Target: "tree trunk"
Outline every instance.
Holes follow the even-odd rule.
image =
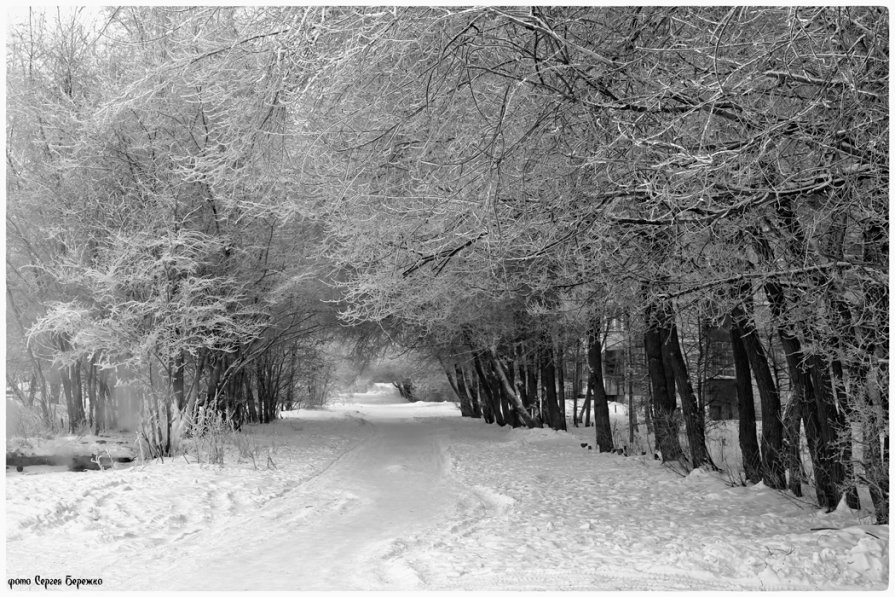
[[[512,370],[507,371],[496,357],[491,358],[491,370],[497,393],[501,398],[501,405],[503,409],[505,421],[514,428],[520,427],[523,423],[518,411],[513,402],[513,399],[507,391],[507,389],[515,395],[513,388],[513,383]],[[500,375],[507,378],[507,384],[503,383]]]
[[[103,413],[103,429],[113,429],[117,427],[116,415],[114,406],[116,402],[115,398],[112,392],[112,387],[109,383],[109,375],[107,373],[100,376],[100,389],[102,393]]]
[[[853,458],[853,441],[851,423],[854,419],[854,413],[852,407],[853,402],[847,395],[845,376],[845,372],[842,361],[838,358],[832,358],[831,363],[831,384],[834,394],[832,402],[834,408],[839,412],[840,418],[841,455],[840,462],[844,468],[843,475],[845,482],[844,489],[847,505],[853,509],[860,509],[860,502],[857,490]],[[856,337],[848,306],[842,300],[835,300],[832,306],[835,313],[834,328],[848,330],[847,334],[853,341]],[[840,354],[846,354],[848,344],[839,336],[836,343]]]
[[[471,407],[468,401],[468,398],[460,388],[462,381],[456,378],[451,372],[447,365],[439,358],[439,362],[454,393],[458,400],[462,417],[471,417]]]
[[[477,352],[473,358],[474,366],[479,379],[479,389],[482,400],[483,412],[483,418],[488,423],[497,423],[500,427],[505,425],[499,406],[492,393],[492,387],[483,367],[481,360]]]
[[[783,449],[785,467],[788,473],[788,487],[793,494],[798,497],[802,497],[802,483],[803,477],[800,452],[801,424],[801,399],[794,392],[785,408],[783,422],[784,426]]]
[[[832,450],[837,441],[834,428],[829,426],[826,420],[830,405],[825,403],[826,395],[832,396],[832,392],[812,384],[811,366],[805,360],[798,337],[796,325],[791,320],[784,289],[774,277],[770,277],[763,284],[784,350],[794,395],[799,397],[802,417],[814,469],[816,493],[819,505],[829,511],[837,507],[840,497],[840,487],[843,481],[841,467],[834,464],[837,459]],[[799,223],[790,197],[775,202],[776,213],[786,232],[784,239],[791,253],[798,256],[804,251],[813,251]],[[756,251],[766,263],[773,264],[776,256],[764,235],[759,232],[753,237]],[[810,276],[814,280],[829,286],[829,282],[816,276]],[[817,379],[822,382],[823,374],[818,374]],[[826,277],[824,273],[818,272],[819,276]]]
[[[503,390],[511,402],[514,407],[516,416],[529,428],[535,427],[535,423],[527,411],[519,396],[514,390],[509,380],[497,354],[496,348],[492,347],[491,352],[493,359],[494,367],[499,379],[503,385]]]
[[[739,426],[739,441],[745,475],[750,482],[757,483],[763,479],[761,456],[757,439],[754,401],[748,355],[742,340],[743,329],[737,324],[737,320],[734,316],[730,331],[731,343],[736,379],[738,402]]]
[[[812,355],[808,360],[808,370],[813,388],[819,420],[819,429],[822,441],[819,457],[823,462],[824,468],[830,476],[829,483],[836,492],[829,497],[838,500],[831,508],[836,508],[844,490],[850,507],[858,501],[857,491],[847,491],[846,485],[849,479],[846,475],[846,457],[850,460],[851,432],[843,410],[837,409],[829,363],[826,359],[817,355]]]
[[[885,283],[865,282],[866,312],[870,320],[864,329],[863,352],[870,365],[861,379],[866,400],[862,433],[868,446],[865,472],[878,524],[889,524],[889,471],[890,467],[889,438],[890,433],[889,422],[889,286]],[[863,230],[863,261],[870,267],[882,272],[888,272],[888,220],[881,222],[872,222]]]
[[[650,378],[652,395],[652,418],[657,447],[661,453],[663,462],[680,460],[683,456],[678,437],[678,424],[675,418],[676,400],[673,391],[673,376],[670,381],[672,389],[669,393],[669,376],[665,366],[665,358],[663,358],[661,321],[656,317],[655,306],[651,304],[646,308],[646,328],[644,334],[644,349]]]
[[[665,338],[665,344],[667,348],[681,402],[690,451],[692,468],[707,466],[711,468],[716,468],[709,455],[705,442],[704,414],[699,410],[681,350],[677,330],[671,305],[667,303],[664,307],[668,334]]]
[[[626,314],[625,319],[625,327],[626,333],[624,359],[625,359],[624,372],[624,381],[628,397],[628,415],[629,431],[628,438],[629,444],[633,450],[635,439],[635,431],[638,425],[634,400],[634,372],[632,356],[633,354],[633,340],[631,332],[630,320],[630,316]]]
[[[761,450],[763,482],[770,488],[781,489],[786,486],[783,458],[783,426],[780,397],[776,383],[751,315],[752,309],[751,295],[748,288],[742,288],[740,294],[744,302],[733,309],[732,318],[747,357],[751,371],[754,376],[761,403],[762,425]]]
[[[582,406],[582,411],[579,418],[583,419],[585,429],[591,425],[591,411],[593,396],[593,384],[590,376],[588,376],[588,383],[584,403]]]
[[[171,376],[174,401],[179,412],[184,410],[185,404],[185,365],[184,354],[180,350],[172,360],[171,367]]]
[[[532,416],[538,423],[539,428],[543,425],[544,419],[543,414],[539,406],[538,379],[538,365],[535,351],[535,353],[530,353],[525,366],[526,376],[525,383],[527,387],[527,393],[530,401],[527,405],[530,409]]]
[[[800,412],[804,424],[814,471],[816,494],[820,507],[830,511],[837,507],[840,497],[840,491],[836,484],[843,480],[836,478],[837,470],[833,467],[827,454],[829,449],[828,440],[825,436],[814,388],[806,368],[799,340],[785,327],[786,315],[785,297],[782,288],[776,281],[768,280],[764,286],[774,315],[778,322],[778,332],[785,354],[792,387],[793,399],[799,400]]]
[[[85,413],[87,425],[93,433],[98,433],[95,427],[96,403],[96,386],[94,376],[95,371],[91,363],[87,362],[85,358],[84,366]]]
[[[460,366],[455,363],[454,367],[453,386],[455,386],[455,391],[460,401],[461,416],[472,418],[476,417],[472,400],[464,379]],[[446,369],[449,380],[451,380],[450,371]]]
[[[481,418],[482,414],[481,407],[477,398],[474,376],[468,375],[463,366],[456,364],[455,369],[458,380],[462,380],[462,387],[468,398],[470,405],[472,418]]]
[[[517,344],[514,351],[514,357],[512,363],[512,368],[514,380],[514,389],[520,398],[528,413],[531,414],[530,407],[532,402],[528,394],[528,390],[526,380],[526,373],[524,356],[521,344]]]
[[[509,400],[497,375],[496,368],[496,363],[489,353],[482,353],[482,362],[493,400],[495,409],[500,415],[498,421],[502,420],[504,424],[515,428],[521,425],[515,413],[511,407]]]
[[[575,340],[575,353],[573,387],[573,426],[578,427],[579,418],[577,410],[578,404],[578,397],[581,392],[581,383],[582,367],[580,351],[581,347],[580,339],[576,337]]]
[[[599,318],[593,318],[587,337],[588,346],[587,353],[589,372],[589,382],[592,392],[594,407],[595,437],[599,452],[612,452],[614,448],[611,427],[602,371],[602,348],[600,339],[601,329],[601,322]]]
[[[555,366],[553,361],[551,348],[549,344],[545,344],[540,347],[539,351],[541,358],[541,378],[544,401],[548,425],[555,430],[565,430],[564,422],[561,418],[559,411],[556,392]]]
[[[80,361],[70,366],[70,372],[72,396],[71,397],[72,403],[69,411],[70,423],[70,427],[73,432],[77,431],[81,425],[85,423],[85,416]]]
[[[557,373],[557,389],[559,404],[559,415],[563,423],[562,428],[565,430],[567,426],[566,416],[565,383],[565,362],[564,355],[565,347],[561,340],[556,343],[554,350]]]

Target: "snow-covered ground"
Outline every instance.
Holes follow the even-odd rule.
[[[144,590],[185,589],[517,589],[882,589],[888,584],[888,526],[868,526],[860,514],[842,510],[827,515],[764,487],[728,487],[723,477],[697,470],[684,478],[647,456],[602,455],[579,447],[592,429],[571,433],[501,428],[462,418],[453,403],[405,403],[385,384],[371,392],[347,397],[328,409],[291,412],[273,425],[251,427],[242,434],[253,447],[254,463],[230,447],[223,466],[197,464],[190,456],[101,472],[6,475],[7,578],[103,578],[103,589]]]

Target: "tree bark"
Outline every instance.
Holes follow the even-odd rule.
[[[554,350],[557,373],[557,387],[559,411],[559,415],[563,423],[562,428],[565,430],[567,426],[566,416],[565,383],[565,361],[564,356],[565,346],[561,340],[555,344]]]
[[[485,372],[480,356],[476,353],[473,358],[474,366],[479,378],[479,384],[480,396],[484,397],[483,404],[483,413],[485,421],[489,423],[496,422],[500,427],[506,424],[500,411],[498,400],[493,394],[493,387],[491,382]]]
[[[601,322],[600,318],[593,318],[587,337],[588,347],[587,354],[589,370],[589,383],[592,389],[593,402],[594,406],[595,440],[600,452],[612,452],[614,448],[607,400],[602,372]]]
[[[171,367],[171,376],[174,399],[178,411],[183,411],[185,404],[185,361],[183,352],[179,351],[172,360]]]
[[[471,409],[465,392],[461,391],[459,385],[462,381],[455,378],[448,367],[440,357],[438,360],[442,367],[451,388],[458,400],[462,418],[463,417],[471,417]]]
[[[535,353],[530,353],[525,366],[526,375],[525,382],[529,399],[527,405],[532,413],[532,417],[537,421],[540,428],[543,424],[544,420],[543,414],[539,406],[538,379],[538,365],[535,351]]]
[[[763,482],[770,488],[781,489],[785,487],[786,483],[782,451],[783,447],[783,426],[780,397],[776,383],[751,315],[752,309],[751,295],[747,288],[742,288],[740,294],[744,301],[734,308],[732,315],[735,327],[746,353],[751,371],[754,376],[761,403],[762,425],[761,445],[762,473]]]
[[[583,420],[585,429],[591,425],[591,415],[593,395],[593,385],[590,376],[588,376],[588,383],[584,403],[579,418]]]
[[[681,350],[677,330],[671,305],[667,304],[664,309],[668,334],[665,338],[665,342],[680,397],[691,456],[691,464],[693,468],[704,466],[716,468],[710,457],[705,442],[704,414],[700,411],[695,397]]]
[[[468,376],[463,366],[456,364],[455,369],[457,375],[458,383],[466,394],[470,405],[472,418],[481,418],[482,414],[481,407],[477,399],[475,385],[475,381],[472,376]]]
[[[496,348],[491,347],[491,352],[495,370],[503,386],[504,391],[514,407],[516,416],[529,428],[535,427],[535,422],[527,411],[522,401],[513,388],[507,377],[506,373],[497,354]]]
[[[624,374],[624,380],[628,398],[629,445],[633,448],[635,440],[635,431],[638,426],[634,398],[634,373],[632,357],[633,353],[633,339],[631,333],[630,316],[626,313],[625,320],[625,329],[626,333],[624,357],[625,361]]]
[[[644,334],[644,346],[652,392],[652,418],[657,447],[660,451],[663,462],[680,460],[683,456],[678,437],[678,424],[675,418],[676,400],[673,391],[673,377],[670,393],[669,389],[669,377],[667,373],[663,356],[662,328],[661,321],[656,317],[655,305],[649,304],[646,310],[646,328]]]
[[[578,427],[579,420],[577,408],[578,408],[578,396],[581,392],[581,382],[582,368],[580,352],[581,348],[580,338],[575,337],[575,353],[573,387],[573,426]]]
[[[837,469],[832,466],[828,455],[829,445],[824,428],[814,388],[805,365],[805,360],[798,338],[785,327],[786,315],[785,296],[782,288],[775,280],[767,280],[764,286],[774,315],[778,322],[778,332],[785,354],[792,387],[793,398],[799,401],[800,413],[805,426],[805,431],[814,470],[816,494],[820,507],[830,511],[836,508],[841,496],[838,485],[843,479],[837,479]]]
[[[787,486],[796,497],[802,497],[802,486],[803,476],[800,452],[801,424],[801,399],[793,393],[783,415],[784,434],[783,439],[783,461],[788,474]]]
[[[887,284],[868,283],[865,292],[868,313],[871,320],[865,330],[862,345],[865,349],[864,353],[871,366],[867,366],[861,379],[864,390],[866,416],[862,431],[868,451],[865,472],[878,524],[889,524],[889,471],[890,465],[889,442],[889,316],[889,289]],[[888,221],[880,223],[873,222],[863,230],[864,247],[863,260],[869,266],[880,271],[888,271]]]
[[[544,403],[549,427],[555,430],[565,430],[565,423],[562,419],[559,411],[556,390],[555,366],[553,360],[551,346],[545,343],[540,347],[539,352],[541,359],[541,383],[543,391]]]
[[[745,475],[750,482],[757,483],[763,479],[761,456],[757,439],[755,412],[749,361],[745,346],[742,341],[743,331],[737,322],[735,317],[730,329],[730,335],[736,379],[738,402],[739,426],[739,441]]]

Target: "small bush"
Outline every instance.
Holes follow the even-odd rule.
[[[190,426],[197,461],[202,463],[204,458],[205,463],[223,466],[225,458],[225,449],[230,436],[235,434],[232,423],[228,421],[224,414],[216,410],[210,409],[199,409],[194,420]]]

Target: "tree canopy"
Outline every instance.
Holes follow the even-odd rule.
[[[142,377],[162,421],[209,399],[267,421],[319,372],[321,347],[335,336],[412,348],[442,365],[465,413],[504,424],[565,426],[564,377],[583,346],[589,353],[589,395],[605,406],[601,344],[620,320],[637,339],[662,458],[712,466],[704,446],[704,406],[686,339],[706,322],[730,331],[735,350],[743,342],[738,378],[760,395],[763,430],[753,477],[781,489],[800,469],[792,455],[804,424],[822,507],[835,507],[851,473],[838,456],[852,423],[863,428],[865,479],[887,501],[888,417],[888,12],[880,7],[317,7],[46,9],[10,27],[7,57],[7,293],[10,311],[8,371],[41,386],[57,370],[73,426],[85,418],[103,426],[102,389],[122,367]],[[767,372],[775,343],[786,357],[786,389]],[[77,416],[83,373],[90,396],[88,413]],[[686,451],[676,439],[680,420],[686,427]]]

